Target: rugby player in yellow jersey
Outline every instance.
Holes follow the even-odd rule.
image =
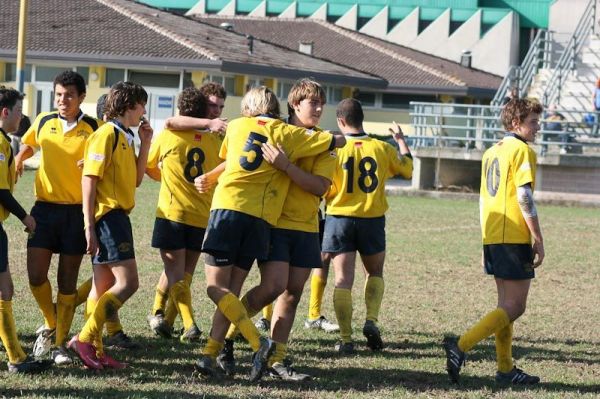
[[[202,251],[206,253],[205,268],[208,295],[219,308],[213,318],[213,325],[202,356],[195,365],[199,372],[211,375],[215,372],[216,358],[223,345],[223,341],[230,322],[237,326],[254,351],[250,380],[254,381],[260,379],[272,349],[272,341],[261,336],[238,298],[243,281],[255,259],[267,259],[269,247],[270,226],[275,225],[281,213],[290,183],[289,177],[263,160],[262,144],[282,145],[287,151],[291,162],[332,150],[338,142],[343,144],[343,137],[337,138],[328,133],[312,132],[286,124],[279,119],[279,101],[271,90],[263,86],[250,89],[242,100],[242,117],[229,122],[220,155],[226,161],[225,171],[221,174],[213,199],[209,220]],[[277,271],[262,269],[261,278],[269,282]],[[266,298],[266,302],[258,305],[259,309],[276,298],[282,291],[273,290],[274,295]]]
[[[446,336],[444,343],[447,359],[447,371],[451,380],[456,383],[467,352],[479,342],[491,335],[495,335],[497,365],[496,382],[519,385],[538,384],[541,378],[526,373],[514,366],[512,358],[512,344],[513,324],[525,311],[531,279],[535,277],[534,269],[542,264],[545,255],[542,235],[533,196],[536,172],[536,154],[527,143],[533,143],[540,128],[539,122],[542,112],[542,106],[534,100],[513,98],[505,105],[501,115],[502,123],[507,132],[504,138],[486,151],[482,159],[480,198],[480,212],[483,243],[482,263],[486,273],[494,276],[497,290],[497,308],[487,314],[458,339]]]
[[[56,348],[52,353],[52,357],[58,365],[71,363],[72,359],[64,347],[72,322],[77,294],[77,279],[82,258],[85,252],[85,236],[83,230],[81,182],[81,166],[86,139],[102,124],[96,119],[86,115],[79,108],[86,95],[85,79],[76,72],[66,70],[54,78],[54,99],[57,111],[39,114],[22,139],[23,145],[15,160],[18,175],[23,172],[23,161],[34,155],[34,149],[41,151],[40,165],[35,178],[35,191],[36,201],[30,213],[37,221],[36,232],[30,235],[27,244],[27,266],[30,288],[44,317],[44,326],[37,330],[38,337],[34,346],[34,356],[40,357],[46,354],[52,346],[52,339]],[[51,284],[47,278],[53,252],[59,254],[57,275],[58,293],[54,304]]]
[[[336,344],[336,350],[343,354],[354,353],[354,345],[352,339],[352,288],[355,274],[356,252],[360,254],[366,276],[365,291],[366,319],[363,329],[363,333],[367,339],[367,345],[373,350],[381,350],[383,346],[377,322],[384,291],[383,269],[385,258],[385,213],[388,208],[385,192],[385,181],[397,174],[409,180],[412,176],[412,156],[399,126],[395,122],[390,131],[399,147],[399,152],[391,144],[369,137],[363,130],[364,115],[360,102],[354,99],[344,99],[338,104],[336,112],[338,126],[347,139],[346,145],[338,151],[337,163],[332,185],[326,196],[327,206],[322,251],[331,254],[335,278],[335,286],[333,299],[335,311],[340,328],[341,341]]]
[[[180,131],[164,130],[154,139],[150,151],[146,173],[155,179],[161,181],[161,185],[152,242],[152,246],[160,249],[167,280],[167,286],[161,287],[163,292],[170,292],[169,301],[174,304],[183,321],[184,331],[180,337],[181,342],[199,341],[201,332],[194,321],[190,285],[200,253],[209,214],[213,191],[201,194],[195,188],[194,181],[196,177],[217,166],[222,162],[218,155],[222,140],[218,133],[209,131],[190,130]],[[178,98],[179,115],[199,118],[206,116],[206,99],[198,88],[185,88]],[[154,310],[150,324],[156,332],[162,335],[170,335],[173,326],[164,320],[163,309]]]
[[[335,152],[324,152],[315,156],[302,158],[292,165],[281,149],[266,143],[263,146],[263,158],[288,175],[292,181],[279,218],[275,227],[271,229],[270,250],[268,258],[259,262],[262,277],[272,269],[271,278],[261,278],[260,285],[249,290],[241,300],[250,318],[257,313],[257,307],[267,297],[283,291],[278,297],[274,306],[271,333],[271,337],[275,344],[274,354],[268,359],[269,372],[277,378],[299,381],[310,379],[309,375],[297,372],[286,358],[288,339],[305,283],[312,269],[321,267],[321,260],[318,217],[319,199],[328,189],[335,166]],[[301,79],[292,86],[288,96],[288,123],[316,131],[322,131],[316,126],[319,122],[326,99],[325,91],[320,84],[310,79]],[[219,365],[229,374],[233,373],[235,363],[233,353],[233,339],[237,333],[232,325],[226,337],[225,346],[217,361]]]
[[[22,103],[23,95],[14,89],[0,86],[0,338],[8,356],[8,371],[12,373],[33,373],[42,371],[48,368],[53,364],[53,360],[35,360],[27,356],[19,342],[12,309],[13,284],[9,268],[8,251],[8,237],[2,226],[2,222],[12,213],[24,224],[27,232],[31,233],[35,231],[36,227],[35,219],[25,211],[12,195],[15,179],[15,169],[13,152],[10,144],[11,140],[7,134],[17,131],[22,115]]]
[[[137,290],[139,284],[131,224],[128,215],[135,205],[135,190],[141,183],[145,172],[153,129],[143,117],[148,96],[142,86],[129,82],[119,82],[111,87],[106,100],[105,111],[108,122],[92,134],[86,143],[82,184],[86,244],[86,252],[92,255],[93,273],[93,285],[87,304],[90,315],[81,331],[69,341],[69,347],[77,353],[86,367],[94,369],[111,368],[124,368],[126,364],[119,362],[104,353],[101,333],[107,318],[114,314]],[[139,125],[140,151],[136,158],[133,132],[129,129]]]
[[[106,341],[106,348],[119,349],[136,350],[142,348],[139,344],[133,340],[125,333],[117,311],[113,315],[108,318],[105,324],[107,334]],[[76,307],[86,302],[92,287],[92,277],[82,283],[77,289],[77,294]],[[107,95],[103,94],[97,99],[96,112],[98,120],[106,121],[104,110]],[[86,321],[89,315],[87,307],[85,305],[84,314]]]
[[[226,120],[220,118],[222,113],[227,95],[225,90],[222,85],[212,82],[204,83],[199,89],[206,100],[206,112],[199,117],[181,114],[167,119],[165,123],[165,129],[187,131],[197,129],[206,130],[217,133],[224,133],[227,126]],[[168,338],[172,336],[174,322],[177,315],[177,310],[172,301],[168,301],[169,293],[167,289],[168,286],[166,274],[163,272],[156,287],[156,291],[151,314],[148,318],[151,329],[158,335]],[[186,271],[185,276],[186,282],[191,285],[193,274]],[[195,262],[193,269],[195,269]]]

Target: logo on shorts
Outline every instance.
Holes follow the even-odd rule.
[[[123,242],[119,244],[118,248],[119,252],[124,253],[130,252],[132,247],[131,243],[127,242]]]

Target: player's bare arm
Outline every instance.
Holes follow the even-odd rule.
[[[224,118],[217,118],[213,119],[199,118],[181,115],[178,115],[167,119],[165,123],[165,128],[172,130],[206,129],[216,132],[225,132],[227,125],[227,120]]]
[[[400,154],[403,156],[410,154],[410,150],[405,140],[405,137],[402,130],[400,126],[397,122],[393,121],[392,126],[389,130],[397,144],[399,145]]]
[[[517,187],[517,198],[521,212],[529,229],[533,239],[532,247],[534,255],[534,261],[533,266],[537,267],[541,265],[545,256],[543,240],[536,207],[534,202],[532,189],[530,184]]]
[[[199,193],[205,193],[209,191],[216,186],[219,177],[223,172],[225,170],[226,162],[223,162],[210,171],[195,178],[194,180],[194,184]]]

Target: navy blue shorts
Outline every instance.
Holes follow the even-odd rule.
[[[386,246],[385,227],[385,216],[373,218],[362,218],[326,215],[323,243],[322,241],[322,252],[329,253],[340,253],[357,251],[362,255],[373,255],[385,251]]]
[[[533,261],[534,255],[531,245],[527,244],[491,244],[483,246],[484,258],[484,270],[487,274],[492,275],[498,278],[510,280],[520,280],[533,279],[535,276],[535,271],[533,267]]]
[[[59,204],[37,201],[32,208],[31,213],[36,222],[36,230],[29,238],[27,242],[27,248],[42,248],[47,249],[55,253],[70,255],[81,255],[85,254],[87,245],[85,237],[84,224],[82,209],[82,205],[76,204]]]
[[[249,271],[255,259],[262,260],[267,258],[269,252],[270,232],[270,225],[262,219],[243,213],[231,210],[218,209],[211,211],[202,248],[202,252],[206,253],[205,263],[212,266],[224,266],[233,265]]]
[[[267,261],[278,261],[285,262],[294,267],[311,268],[318,268],[322,267],[319,234],[285,229],[271,228],[270,252]]]
[[[0,222],[0,273],[6,272],[8,269],[8,241],[6,233],[3,228]]]
[[[131,223],[127,214],[123,210],[117,209],[109,212],[103,216],[96,222],[95,229],[99,245],[99,253],[92,257],[92,264],[95,265],[113,263],[131,259],[135,259],[134,246]]]
[[[205,229],[161,218],[156,218],[155,221],[151,245],[155,248],[166,250],[178,250],[183,249],[200,252],[202,248],[202,244],[205,233]]]

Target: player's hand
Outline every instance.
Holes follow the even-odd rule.
[[[404,135],[402,130],[400,126],[397,122],[393,121],[392,126],[389,130],[393,137],[395,141],[404,140]]]
[[[225,118],[217,118],[215,119],[211,119],[208,123],[208,129],[211,131],[216,132],[223,133],[226,131],[227,127],[227,119]]]
[[[77,166],[79,169],[83,169],[84,163],[84,159],[81,159],[77,161]]]
[[[207,173],[194,178],[194,185],[199,193],[206,193],[216,186],[218,179],[209,173]]]
[[[24,168],[24,164],[21,158],[21,157],[16,156],[14,161],[15,163],[15,184],[18,180],[18,179],[22,176]]]
[[[36,228],[36,224],[35,220],[32,215],[27,214],[21,221],[25,227],[25,232],[29,233],[30,234],[34,233]]]
[[[152,139],[153,134],[153,130],[148,121],[144,118],[140,123],[138,130],[138,135],[140,139],[141,142],[150,142]]]
[[[87,226],[85,229],[85,234],[87,246],[86,247],[86,253],[93,256],[97,255],[99,251],[99,247],[96,234],[95,232],[95,228],[92,226]]]
[[[263,157],[268,163],[272,165],[276,168],[280,170],[284,171],[290,166],[290,162],[282,146],[279,144],[275,147],[267,142],[262,144]]]
[[[533,268],[536,268],[541,265],[544,259],[545,255],[543,241],[535,241],[532,246],[533,253],[534,257],[533,264]]]

